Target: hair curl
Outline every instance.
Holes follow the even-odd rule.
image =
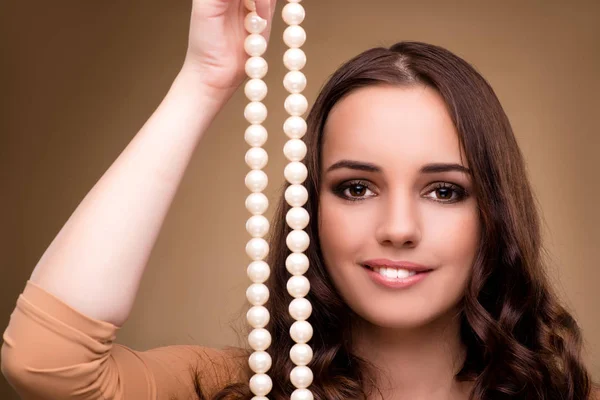
[[[375,369],[353,353],[350,330],[354,314],[334,288],[322,261],[318,230],[318,204],[323,127],[330,111],[335,104],[354,90],[370,85],[393,85],[402,87],[424,85],[436,89],[445,101],[472,173],[473,183],[478,202],[482,231],[477,255],[461,307],[461,337],[467,348],[466,360],[455,379],[474,382],[470,399],[513,399],[578,400],[591,398],[592,383],[581,356],[582,340],[580,329],[572,316],[560,303],[548,280],[545,270],[544,250],[541,244],[540,220],[522,156],[510,124],[493,90],[483,77],[467,62],[441,47],[418,42],[400,42],[388,48],[376,48],[366,51],[347,62],[334,73],[322,89],[307,119],[308,131],[303,139],[307,146],[308,188],[309,198],[306,206],[312,220],[306,229],[312,242],[307,253],[311,267],[306,275],[312,285],[308,298],[314,307],[309,321],[316,330],[310,343],[315,355],[310,365],[314,373],[314,381],[310,388],[317,400],[367,399],[367,388],[375,387]],[[294,389],[288,377],[293,366],[287,354],[294,343],[289,336],[289,328],[293,322],[286,309],[292,299],[285,288],[289,275],[284,265],[289,253],[285,241],[289,228],[284,220],[289,207],[281,195],[270,236],[270,253],[267,261],[273,268],[268,284],[272,294],[267,304],[271,317],[268,329],[272,335],[272,344],[268,350],[273,360],[269,373],[274,381],[270,399],[288,399]],[[240,383],[223,388],[212,399],[252,399],[248,384]],[[200,398],[205,399],[199,384],[197,390]]]

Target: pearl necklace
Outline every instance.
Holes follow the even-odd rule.
[[[296,389],[291,396],[291,400],[313,400],[313,394],[308,388],[313,380],[313,373],[307,366],[313,356],[312,348],[306,343],[312,338],[313,328],[307,320],[312,312],[312,306],[306,298],[310,288],[309,280],[304,276],[309,266],[309,260],[304,253],[310,242],[308,234],[304,231],[309,221],[309,214],[304,207],[309,196],[303,184],[307,177],[307,168],[302,162],[308,150],[301,139],[307,131],[307,125],[302,116],[308,109],[307,98],[301,94],[307,83],[305,75],[300,71],[306,65],[306,54],[299,48],[306,42],[306,33],[300,25],[305,17],[305,11],[299,0],[289,0],[282,12],[283,21],[288,25],[283,34],[283,40],[289,48],[284,54],[283,61],[288,70],[283,83],[286,90],[290,93],[283,105],[289,115],[282,128],[289,139],[282,150],[289,161],[284,170],[284,176],[290,185],[285,192],[285,200],[291,207],[286,216],[286,221],[291,230],[286,239],[286,244],[291,253],[286,260],[286,267],[291,276],[287,283],[288,293],[294,298],[289,305],[289,313],[295,320],[290,329],[290,335],[296,344],[290,349],[290,357],[295,366],[290,374],[290,379]],[[249,101],[244,111],[245,118],[251,125],[246,129],[245,140],[251,147],[245,155],[245,161],[251,170],[245,177],[245,185],[252,193],[246,198],[245,206],[252,215],[246,223],[246,228],[251,237],[246,246],[246,253],[253,261],[248,265],[247,273],[252,283],[246,291],[247,299],[252,306],[247,314],[248,323],[253,328],[248,337],[249,344],[254,351],[249,358],[249,366],[254,373],[249,382],[250,389],[254,394],[253,400],[267,400],[267,394],[272,390],[272,381],[268,374],[272,361],[266,350],[271,345],[271,335],[265,328],[270,319],[269,312],[264,306],[269,297],[269,289],[265,284],[270,274],[269,265],[264,261],[269,251],[268,243],[264,238],[269,229],[269,222],[264,215],[268,207],[268,199],[262,192],[269,182],[266,173],[262,170],[268,162],[267,152],[261,147],[267,140],[267,131],[262,125],[267,116],[267,108],[262,102],[267,93],[267,85],[262,79],[267,74],[268,64],[262,56],[267,49],[267,42],[261,34],[266,28],[266,21],[259,17],[253,0],[243,0],[248,11],[244,25],[249,34],[245,40],[244,47],[249,57],[244,67],[249,79],[243,89]]]

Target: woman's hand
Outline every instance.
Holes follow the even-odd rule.
[[[192,10],[188,48],[184,65],[184,69],[190,70],[198,74],[201,82],[212,89],[216,89],[227,95],[233,93],[245,78],[244,66],[248,57],[244,50],[244,41],[248,34],[245,29],[244,24],[245,17],[248,12],[244,4],[244,0],[194,0]],[[271,29],[271,24],[276,0],[255,0],[258,15],[267,20],[267,27],[262,34],[268,40]]]

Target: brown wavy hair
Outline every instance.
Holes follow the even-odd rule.
[[[581,356],[582,336],[576,321],[560,303],[548,280],[545,269],[545,252],[541,243],[540,220],[522,156],[508,119],[490,84],[468,63],[444,48],[419,42],[400,42],[388,48],[376,48],[363,52],[340,67],[323,87],[307,119],[308,131],[304,138],[308,151],[305,161],[308,168],[307,188],[309,197],[306,207],[312,219],[307,230],[312,243],[306,252],[311,266],[307,274],[311,287],[308,297],[314,308],[309,321],[316,330],[310,343],[315,355],[310,365],[315,375],[311,388],[316,400],[366,399],[375,382],[375,369],[353,353],[350,331],[355,315],[335,289],[325,269],[319,243],[318,206],[323,128],[330,111],[335,104],[356,89],[373,85],[391,85],[402,87],[425,85],[438,91],[446,104],[472,172],[473,183],[478,202],[482,230],[478,251],[461,307],[461,337],[467,348],[466,359],[455,379],[461,381],[473,381],[473,388],[470,399],[510,399],[583,400],[591,397],[592,383]],[[272,344],[267,351],[272,356],[272,367],[268,374],[274,379],[270,399],[288,399],[294,388],[288,378],[293,366],[288,353],[294,343],[289,336],[289,329],[293,321],[288,313],[288,304],[292,299],[285,288],[289,275],[284,265],[289,253],[285,241],[289,228],[284,220],[289,207],[281,195],[270,236],[270,253],[267,260],[272,269],[268,284],[272,295],[266,305],[272,317],[267,328],[272,334]],[[247,383],[237,383],[224,388],[213,396],[214,400],[253,398]],[[206,399],[198,383],[198,398]]]

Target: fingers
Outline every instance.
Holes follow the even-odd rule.
[[[276,0],[255,0],[256,7],[257,13],[261,18],[265,19],[270,22],[272,20],[273,14],[275,10]]]

